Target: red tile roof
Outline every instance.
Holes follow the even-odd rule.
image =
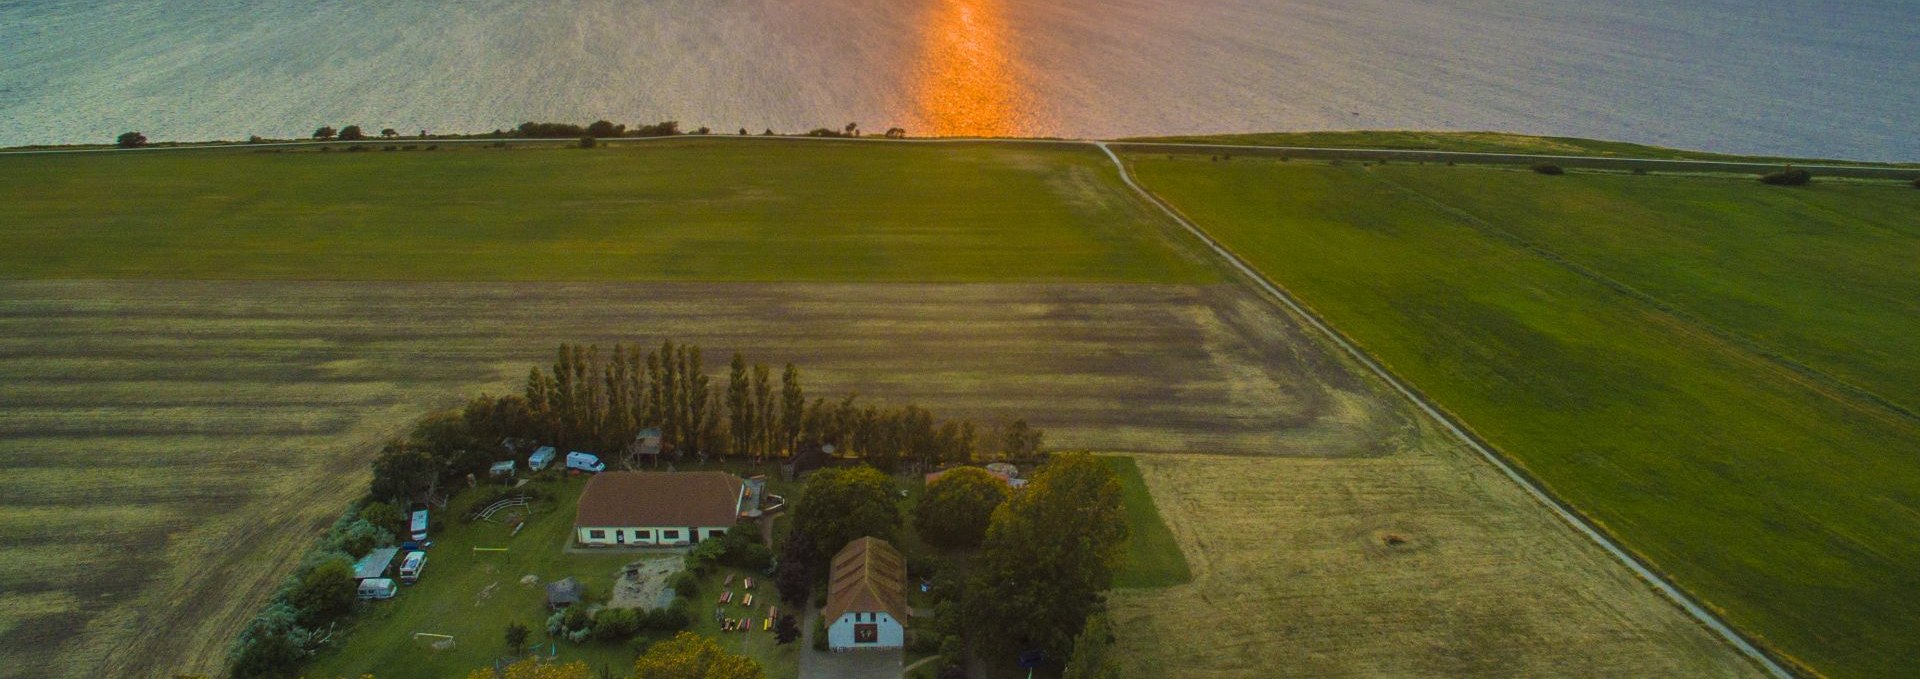
[[[900,553],[886,541],[871,536],[852,541],[835,556],[832,563],[828,601],[824,610],[824,619],[830,624],[848,612],[887,612],[898,622],[905,624],[910,616],[906,603],[904,560]]]
[[[598,474],[589,480],[579,499],[575,527],[732,527],[736,522],[743,483],[740,478],[724,472],[643,472],[613,471]]]

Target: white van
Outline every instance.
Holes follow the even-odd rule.
[[[569,452],[566,459],[567,468],[593,473],[605,471],[605,466],[595,454],[577,451]]]
[[[556,449],[551,446],[543,446],[534,451],[528,459],[528,466],[530,470],[536,472],[541,471],[548,467],[557,455]]]
[[[380,600],[393,598],[397,592],[398,588],[394,580],[385,578],[364,579],[358,584],[357,597],[362,600]]]
[[[426,551],[414,551],[408,553],[402,563],[399,574],[401,582],[405,584],[413,584],[418,580],[424,568],[427,558]]]
[[[413,541],[424,541],[428,535],[428,512],[425,508],[413,512],[411,516],[410,529],[410,536]]]

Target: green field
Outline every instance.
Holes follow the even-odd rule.
[[[1152,588],[1165,587],[1191,582],[1192,575],[1179,546],[1156,507],[1134,458],[1127,456],[1101,456],[1100,460],[1113,470],[1121,482],[1129,532],[1123,566],[1115,573],[1114,588]]]
[[[1673,160],[1704,160],[1756,162],[1805,163],[1809,159],[1732,155],[1597,139],[1529,135],[1501,132],[1448,132],[1393,130],[1294,132],[1172,136],[1131,138],[1126,141],[1265,146],[1371,149],[1393,149],[1505,154],[1574,155]],[[1862,165],[1877,164],[1837,160],[1819,160],[1824,164]]]
[[[993,145],[927,145],[707,140],[677,140],[593,149],[527,148],[347,152],[218,150],[0,158],[0,278],[81,278],[420,280],[959,281],[1206,282],[1216,274],[1186,243],[1170,239],[1163,220],[1116,182],[1111,164],[1091,148],[1062,151]]]
[[[1790,369],[1704,324],[1719,324],[1813,364],[1824,359],[1809,346],[1885,347],[1909,319],[1911,276],[1901,281],[1899,254],[1915,252],[1913,229],[1889,225],[1914,209],[1913,189],[1889,184],[1834,185],[1787,192],[1747,180],[1580,175],[1553,178],[1493,169],[1316,164],[1156,157],[1131,161],[1142,181],[1540,479],[1745,630],[1823,673],[1841,676],[1899,676],[1920,652],[1920,493],[1920,425]],[[1491,231],[1490,226],[1569,247],[1566,253],[1689,312],[1672,314]],[[1865,375],[1899,357],[1825,358],[1836,374],[1851,366]],[[1829,313],[1849,318],[1791,336],[1782,316],[1821,322]],[[1800,277],[1741,291],[1773,270]],[[1835,258],[1812,271],[1793,271],[1818,253]],[[1738,304],[1745,294],[1766,298],[1766,303]],[[1828,284],[1802,284],[1833,271]],[[1883,287],[1854,289],[1863,278]]]

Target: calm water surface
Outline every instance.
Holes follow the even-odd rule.
[[[1901,0],[1831,2],[1606,0],[408,0],[404,2],[241,0],[0,0],[0,145],[103,141],[132,128],[163,140],[305,135],[320,124],[479,132],[531,120],[681,121],[690,127],[793,131],[857,121],[869,132],[899,126],[915,134],[989,134],[1097,137],[1180,133],[1369,128],[1487,129],[1609,138],[1735,152],[1920,161],[1920,13]]]

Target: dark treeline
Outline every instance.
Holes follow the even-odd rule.
[[[644,429],[659,429],[662,454],[669,459],[728,457],[764,461],[831,445],[836,455],[860,458],[882,469],[893,469],[903,461],[925,466],[970,460],[981,454],[1028,457],[1041,445],[1042,433],[1021,421],[985,433],[969,420],[939,421],[929,410],[913,405],[892,409],[862,403],[852,393],[836,400],[806,398],[799,369],[788,363],[777,378],[767,364],[749,364],[741,354],[734,354],[723,379],[708,375],[700,347],[666,342],[654,350],[619,343],[606,353],[597,346],[560,345],[552,370],[531,369],[522,396],[480,397],[468,405],[469,419],[486,434],[507,437],[512,430],[558,446],[595,451],[634,466],[640,463],[633,445],[636,435]]]
[[[585,126],[567,123],[539,122],[524,122],[513,131],[517,136],[531,138],[560,138],[593,137],[597,138],[673,136],[682,134],[678,121],[667,121],[630,128],[625,125],[600,120]],[[495,136],[508,136],[508,130],[495,131]]]

